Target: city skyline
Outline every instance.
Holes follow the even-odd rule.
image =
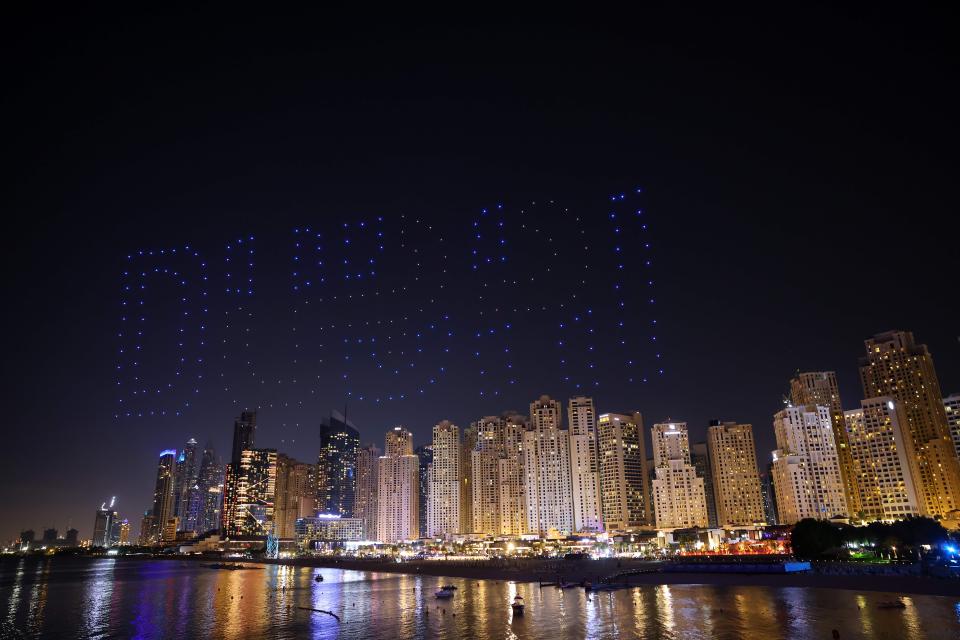
[[[113,494],[135,526],[151,494],[138,479],[165,447],[181,448],[191,436],[230,459],[229,421],[246,408],[260,411],[260,442],[305,462],[316,461],[319,420],[334,408],[360,426],[361,441],[379,443],[379,430],[402,422],[421,445],[440,418],[465,428],[479,417],[524,408],[531,398],[593,396],[598,411],[642,412],[648,425],[668,417],[686,422],[694,441],[702,440],[711,418],[753,425],[759,459],[774,447],[767,424],[794,371],[836,371],[844,410],[856,409],[863,338],[888,329],[910,329],[934,354],[944,395],[960,391],[960,342],[946,305],[956,236],[951,168],[956,130],[951,63],[940,47],[942,19],[809,8],[786,23],[757,16],[687,14],[674,34],[655,15],[598,28],[553,23],[533,29],[365,24],[362,30],[287,24],[272,33],[250,23],[212,31],[181,23],[168,30],[152,20],[86,25],[57,15],[23,26],[5,40],[13,60],[10,156],[15,159],[2,206],[17,223],[5,261],[9,328],[4,333],[5,445],[14,451],[0,486],[3,522],[88,529],[90,508]],[[410,329],[402,348],[360,364],[361,346],[333,341],[400,334],[343,327],[331,318],[402,321],[423,316],[451,323],[454,335],[425,340],[412,373],[390,366],[417,340]],[[379,310],[317,293],[318,260],[367,258],[363,282],[329,288],[332,295],[374,293],[376,279],[408,287]],[[574,294],[595,303],[597,344],[561,324]],[[182,416],[118,418],[118,400],[132,402]],[[523,310],[511,329],[486,323],[502,302]],[[647,227],[616,227],[607,216],[642,209]],[[434,225],[451,251],[425,253],[424,224]],[[138,306],[145,306],[143,343],[120,305]],[[631,274],[629,297],[613,287],[619,263]],[[887,245],[892,228],[910,236],[892,260]],[[642,383],[626,369],[654,370],[658,352],[664,373]],[[295,229],[330,241],[296,248]],[[378,230],[386,235],[383,263],[369,251]],[[442,366],[446,373],[419,398],[419,384]],[[141,260],[138,252],[174,250],[177,258]],[[378,389],[418,397],[375,403]],[[624,334],[611,330],[621,301],[626,305]],[[573,240],[589,237],[589,259]],[[656,351],[646,323],[657,319]],[[639,277],[650,254],[652,279]],[[169,270],[141,281],[148,267]]]
[[[387,452],[399,433],[402,451],[390,454],[422,459],[409,471],[416,476],[416,509],[417,537],[442,537],[452,532],[504,533],[570,531],[594,532],[607,530],[607,523],[627,520],[613,514],[626,503],[624,491],[638,491],[639,505],[673,499],[673,473],[682,484],[695,476],[703,488],[702,513],[660,514],[655,523],[642,512],[628,528],[643,524],[671,528],[687,522],[725,526],[764,521],[761,484],[768,457],[756,450],[752,425],[711,420],[705,440],[690,442],[686,424],[673,420],[644,430],[642,414],[626,415],[596,409],[593,397],[575,396],[564,403],[544,395],[529,405],[528,416],[507,410],[474,422],[464,431],[445,418],[434,425],[432,439],[415,450],[413,434],[398,424],[387,431]],[[835,372],[799,372],[790,380],[792,401],[771,417],[778,448],[769,452],[780,511],[789,521],[804,517],[840,515],[886,518],[917,514],[946,515],[921,501],[926,484],[907,428],[906,406],[890,397],[863,398],[856,409],[842,409],[836,391]],[[370,475],[358,467],[357,453],[362,448],[356,426],[334,410],[321,423],[322,441],[332,443],[331,434],[344,434],[346,445],[322,445],[318,464],[302,463],[275,449],[253,449],[258,426],[258,412],[244,412],[234,420],[234,449],[247,475],[231,482],[233,463],[227,465],[226,485],[205,479],[216,456],[209,439],[199,458],[196,439],[191,437],[184,448],[160,451],[155,491],[143,521],[149,528],[138,532],[140,541],[162,541],[179,531],[205,531],[195,523],[208,522],[210,507],[220,514],[220,505],[203,503],[199,496],[214,490],[230,499],[240,485],[251,487],[250,461],[262,455],[270,455],[268,509],[251,528],[250,506],[242,507],[248,524],[232,525],[231,503],[223,507],[225,531],[248,535],[272,530],[289,538],[297,519],[315,514],[364,519],[363,508],[355,514],[353,504],[365,503],[378,510],[375,488],[358,484],[355,472]],[[639,450],[646,449],[647,430],[651,431],[653,458],[641,461],[652,470],[671,468],[649,486],[616,484],[616,467],[607,467],[622,435],[603,433],[612,420],[641,424]],[[901,354],[923,354],[921,372],[937,382],[929,351],[908,333],[885,332],[864,340],[868,360],[879,340],[895,345]],[[849,446],[859,485],[857,500],[849,500],[839,452]],[[793,504],[784,487],[794,482],[811,484],[814,502]],[[948,438],[950,456],[960,443],[951,438],[949,416],[956,397],[944,396],[937,401],[947,412],[939,431]],[[564,496],[560,511],[544,512],[528,495]],[[540,466],[538,450],[559,447],[559,468]],[[118,512],[98,510],[94,538],[104,536],[103,517],[119,522]],[[585,492],[584,472],[592,466],[598,486]],[[591,500],[596,520],[584,519],[584,500]],[[332,483],[350,477],[350,484],[331,493]],[[864,394],[876,390],[864,371]],[[363,444],[362,450],[376,451],[376,443]],[[928,392],[931,401],[937,397],[936,383]],[[866,473],[873,466],[884,474]],[[537,433],[548,435],[549,447]],[[266,477],[266,466],[255,477]],[[835,425],[845,432],[837,438]]]

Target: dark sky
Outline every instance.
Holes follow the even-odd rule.
[[[0,486],[0,538],[50,525],[91,535],[94,509],[112,494],[134,523],[151,500],[157,453],[193,436],[228,451],[234,417],[243,406],[261,408],[257,442],[312,461],[321,417],[346,401],[364,439],[381,443],[385,429],[401,422],[426,443],[431,425],[445,417],[463,425],[482,415],[524,407],[543,392],[564,399],[579,390],[594,396],[600,411],[642,410],[649,425],[667,416],[689,422],[696,438],[713,417],[754,423],[762,462],[773,446],[771,419],[795,369],[837,370],[847,407],[860,400],[856,366],[866,336],[892,328],[910,329],[933,350],[944,393],[960,389],[956,313],[957,52],[948,15],[876,11],[856,13],[808,7],[793,15],[652,13],[562,23],[410,25],[342,22],[327,16],[8,16],[3,91],[6,211],[3,464]],[[131,369],[115,370],[136,344],[124,332],[122,300],[137,305],[138,268],[169,269],[148,282],[149,329],[138,360],[150,400],[131,395]],[[343,257],[368,266],[373,256],[378,270],[361,283],[344,280]],[[295,251],[293,230],[309,228],[326,244]],[[327,292],[294,290],[295,279],[331,277]],[[255,246],[254,268],[225,258]],[[567,323],[589,308],[596,332]],[[140,259],[136,251],[176,248],[180,255]],[[473,252],[506,261],[474,270]],[[148,412],[127,417],[118,408],[121,399]],[[314,263],[293,277],[295,255]],[[377,224],[386,237],[381,259],[373,230]],[[226,292],[227,272],[247,290]],[[627,224],[615,238],[609,212]],[[178,316],[182,296],[194,316]],[[473,222],[486,226],[475,243]],[[582,237],[590,255],[576,253]]]

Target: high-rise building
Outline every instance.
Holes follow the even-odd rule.
[[[943,516],[953,510],[960,509],[960,461],[949,433],[943,400],[932,357],[925,345],[915,343],[912,332],[892,331],[876,335],[865,341],[866,356],[860,359],[860,375],[865,398],[891,397],[903,411],[906,421],[904,426],[911,439],[917,467],[919,473],[915,480],[922,515]]]
[[[827,519],[836,516],[848,515],[844,488],[832,425],[830,408],[822,405],[790,406],[774,415],[774,427],[778,449],[773,452],[773,467],[778,517],[781,524],[793,524],[804,518]]]
[[[75,547],[79,546],[79,540],[78,538],[79,534],[78,530],[74,528],[71,528],[67,530],[64,540],[65,546],[70,547]]]
[[[128,519],[123,519],[119,521],[119,526],[118,545],[125,546],[129,544],[130,536],[130,527]]]
[[[418,446],[413,452],[418,458],[419,469],[418,476],[418,534],[421,539],[427,537],[427,521],[430,487],[430,479],[431,467],[433,459],[433,449],[432,444]]]
[[[603,521],[608,531],[628,531],[651,524],[649,512],[650,494],[648,488],[648,474],[642,416],[638,412],[631,415],[609,413],[600,415],[598,423],[598,451],[601,487]]]
[[[224,477],[225,469],[216,453],[213,443],[208,441],[203,450],[198,469],[197,479],[190,492],[190,503],[187,522],[184,526],[185,530],[205,533],[221,527]]]
[[[462,531],[461,522],[461,452],[460,431],[458,427],[449,421],[445,420],[434,426],[432,433],[432,442],[433,456],[429,476],[429,493],[427,515],[427,537],[445,537]]]
[[[473,521],[472,496],[473,473],[472,468],[472,451],[476,448],[477,436],[477,431],[473,423],[462,431],[460,446],[460,520],[462,531],[466,533],[475,532],[476,528]]]
[[[141,519],[138,540],[138,544],[143,545],[148,545],[153,544],[156,538],[156,529],[155,520],[151,509],[147,509]]]
[[[381,452],[377,446],[370,444],[360,449],[358,454],[356,492],[354,504],[354,515],[362,521],[362,539],[371,540],[377,537],[378,474],[378,465]]]
[[[190,500],[192,491],[196,486],[199,463],[196,453],[197,442],[194,438],[190,438],[185,447],[179,452],[176,465],[174,487],[174,503],[173,514],[181,519],[179,523],[183,531],[192,530],[191,524],[195,525],[195,521],[190,519]]]
[[[956,393],[944,398],[944,405],[948,428],[952,440],[958,457],[960,457],[960,395]]]
[[[656,477],[653,484],[656,524],[657,529],[670,529],[708,526],[704,479],[698,476],[695,467],[691,464],[689,439],[686,423],[656,423],[652,430],[652,443]]]
[[[860,410],[845,411],[845,423],[855,471],[857,474],[861,508],[864,519],[871,521],[877,520],[892,521],[919,514],[919,505],[914,480],[916,465],[912,449],[912,442],[905,432],[903,425],[906,421],[902,410],[891,397],[863,399]]]
[[[334,514],[352,518],[356,488],[356,464],[360,445],[359,434],[355,426],[342,415],[334,411],[320,426],[320,450],[317,467],[317,508],[320,513]]]
[[[696,470],[697,476],[703,479],[706,503],[708,523],[708,527],[718,527],[718,522],[715,489],[713,482],[713,472],[711,466],[711,461],[706,440],[691,445],[690,455],[692,464]]]
[[[169,449],[161,452],[159,458],[152,513],[153,517],[152,529],[150,535],[150,542],[158,542],[162,539],[164,527],[169,519],[173,516],[174,494],[174,477],[176,468],[177,450]]]
[[[578,396],[568,400],[568,420],[573,518],[574,530],[580,532],[598,532],[603,530],[600,494],[599,460],[597,446],[597,435],[596,412],[592,398]]]
[[[419,532],[419,459],[413,452],[412,433],[399,426],[386,433],[385,455],[380,457],[379,462],[377,528],[377,541],[389,543],[418,538]]]
[[[239,465],[243,450],[252,450],[255,445],[255,436],[257,417],[257,411],[244,411],[239,418],[235,418],[232,448],[231,464],[235,465]]]
[[[774,525],[779,524],[777,513],[775,490],[773,480],[772,462],[768,463],[765,471],[760,474],[761,487],[764,507],[765,522],[770,525]]]
[[[816,405],[829,407],[838,461],[843,482],[845,502],[850,516],[861,513],[860,493],[847,438],[847,432],[844,422],[844,412],[839,392],[839,388],[835,372],[831,371],[799,372],[790,380],[791,402],[794,406]]]
[[[562,428],[562,417],[560,403],[545,395],[530,404],[530,429],[524,432],[522,443],[524,483],[527,511],[527,523],[530,531],[545,536],[565,535],[573,532],[574,528],[569,451],[569,432]]]
[[[715,421],[708,428],[707,439],[719,526],[756,524],[766,522],[763,505],[752,425]]]
[[[105,501],[95,514],[95,522],[92,542],[92,546],[97,547],[109,547],[114,546],[119,543],[119,517],[114,507],[116,498],[113,497],[108,506]]]
[[[265,536],[273,532],[276,490],[277,454],[276,449],[253,449],[242,451],[239,465],[235,473],[231,473],[227,483],[227,489],[224,501],[224,530],[228,536]]]
[[[313,517],[316,513],[316,485],[311,483],[313,479],[312,465],[298,461],[284,454],[278,454],[277,460],[276,484],[274,514],[274,533],[278,538],[291,539],[295,537],[295,526],[298,518]]]
[[[527,425],[526,417],[509,411],[500,416],[487,416],[471,424],[471,429],[476,435],[474,449],[470,452],[472,470],[471,497],[473,531],[489,535],[507,535],[518,536],[527,532],[520,453],[522,437]]]

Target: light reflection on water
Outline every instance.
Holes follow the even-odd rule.
[[[420,638],[494,638],[566,640],[576,638],[737,638],[759,639],[829,637],[835,628],[842,638],[960,638],[960,601],[955,598],[916,596],[905,598],[906,610],[878,610],[878,603],[891,599],[891,594],[819,589],[695,585],[647,586],[626,590],[588,594],[581,589],[541,588],[535,584],[277,566],[241,571],[214,570],[196,562],[66,558],[11,558],[0,561],[0,611],[6,611],[5,622],[33,637],[103,638],[110,637],[170,638]],[[437,600],[433,593],[444,583],[459,587],[451,600]],[[510,606],[515,594],[524,597],[526,613],[515,616]],[[313,610],[332,611],[342,618],[339,622],[333,617]]]

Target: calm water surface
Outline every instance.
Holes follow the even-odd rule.
[[[553,640],[588,638],[791,638],[830,638],[834,628],[842,638],[960,638],[960,599],[919,595],[906,599],[906,610],[880,610],[876,604],[890,598],[889,594],[822,589],[706,586],[647,586],[589,596],[580,589],[561,590],[529,584],[278,566],[246,571],[211,570],[196,562],[74,558],[36,559],[7,558],[0,562],[0,605],[3,609],[3,633],[16,628],[26,637],[61,638],[542,638]],[[453,600],[437,601],[433,594],[442,583],[459,586]],[[517,593],[525,598],[526,615],[514,617],[509,604]],[[340,622],[327,615],[297,608],[329,609],[341,617]],[[317,572],[323,575],[323,582],[314,582]]]

